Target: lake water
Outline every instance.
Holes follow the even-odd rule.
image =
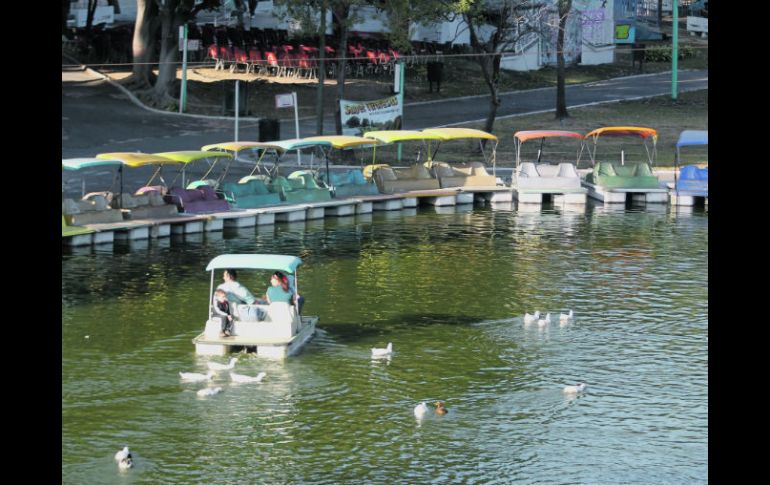
[[[708,465],[708,212],[700,209],[682,213],[667,207],[587,208],[583,213],[550,208],[524,211],[509,204],[498,207],[432,208],[271,226],[86,249],[62,250],[62,477],[69,483],[706,483]],[[317,335],[300,355],[279,363],[241,353],[235,371],[244,374],[268,373],[262,383],[233,385],[225,372],[213,380],[225,392],[205,399],[195,393],[206,384],[180,382],[178,372],[206,372],[209,359],[225,363],[226,357],[196,357],[191,339],[202,331],[207,309],[209,275],[203,268],[217,254],[242,252],[295,254],[304,260],[299,272],[300,291],[306,298],[304,314],[320,316]],[[443,400],[450,413],[418,422],[412,413],[416,403]],[[131,448],[137,467],[121,474],[111,456],[125,445]],[[522,324],[523,313],[549,310],[555,321],[547,328]],[[269,273],[243,273],[240,280],[259,295],[267,286]],[[390,361],[371,361],[370,348],[383,346],[393,341],[395,354]],[[564,385],[587,382],[586,392],[574,399],[562,393]],[[558,312],[574,309],[574,323],[560,327]]]

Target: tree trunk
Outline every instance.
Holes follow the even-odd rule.
[[[90,42],[92,26],[96,8],[99,0],[88,0],[87,10],[86,33],[86,37]]]
[[[659,29],[662,25],[662,16],[663,0],[658,0],[657,5],[657,20]]]
[[[161,12],[161,50],[159,64],[159,74],[154,86],[152,93],[152,101],[157,105],[164,108],[172,105],[176,101],[172,93],[173,86],[176,80],[178,55],[178,46],[177,35],[178,29],[182,22],[182,18],[175,14],[175,8],[171,8],[167,5]]]
[[[115,14],[119,14],[121,13],[121,9],[119,0],[107,0],[108,5],[114,7],[114,12]]]
[[[490,106],[485,125],[484,132],[492,133],[496,116],[497,110],[501,103],[498,93],[497,87],[493,85],[489,85],[491,94],[490,101]],[[487,140],[485,139],[481,142],[485,145]]]
[[[343,130],[341,118],[340,101],[344,98],[345,82],[346,78],[345,73],[345,60],[347,49],[347,38],[348,34],[347,21],[349,13],[349,6],[341,6],[335,13],[334,18],[338,21],[339,35],[339,44],[336,52],[336,56],[339,60],[337,62],[337,93],[335,107],[335,125],[337,135],[343,135]]]
[[[324,96],[325,68],[326,27],[326,14],[327,10],[325,2],[322,2],[320,23],[319,46],[318,73],[318,83],[316,105],[316,114],[317,118],[316,129],[317,136],[323,135],[324,115],[324,109],[323,100]]]
[[[151,87],[151,61],[154,36],[152,27],[152,8],[154,4],[154,0],[137,0],[137,15],[134,30],[132,46],[134,67],[133,68],[132,83],[136,84],[139,89],[147,89]]]
[[[571,0],[559,2],[559,12],[560,16],[559,23],[559,29],[557,37],[557,88],[556,111],[555,117],[560,120],[569,117],[566,105],[565,78],[564,40],[567,20],[571,6]]]
[[[70,0],[62,0],[62,35],[66,34],[68,30],[67,25],[67,17],[69,16],[70,8],[70,4],[71,4]]]

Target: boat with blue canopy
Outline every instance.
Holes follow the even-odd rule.
[[[301,315],[298,278],[298,267],[303,263],[299,257],[288,255],[262,254],[226,254],[215,257],[208,264],[205,270],[211,272],[208,313],[204,331],[193,339],[197,355],[221,355],[244,348],[254,350],[258,356],[277,359],[284,359],[299,352],[315,333],[315,327],[319,317]],[[258,300],[251,303],[235,303],[230,306],[233,317],[233,332],[231,336],[221,336],[222,318],[215,311],[215,276],[217,272],[221,275],[224,270],[244,270],[268,272],[280,271],[286,274],[289,280],[289,289],[294,296],[289,303],[276,301],[269,303]],[[228,292],[228,301],[237,300]],[[260,295],[261,291],[253,293]]]
[[[670,196],[672,205],[687,206],[692,206],[701,198],[706,205],[708,200],[708,166],[702,167],[695,165],[687,165],[678,170],[681,163],[681,155],[680,151],[682,147],[704,146],[708,146],[708,131],[702,130],[684,130],[680,135],[676,145],[675,170],[675,180],[674,185],[670,192]]]

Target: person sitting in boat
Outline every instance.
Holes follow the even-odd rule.
[[[304,302],[304,297],[296,295],[288,277],[280,271],[276,271],[271,277],[271,286],[267,289],[266,293],[263,297],[263,300],[258,303],[269,304],[273,302],[285,302],[291,305],[297,304],[299,313],[301,314],[301,309]]]
[[[233,332],[233,318],[231,309],[224,290],[219,289],[214,292],[215,298],[213,311],[220,316],[222,321],[221,328],[220,337],[230,337]]]
[[[218,285],[217,290],[223,290],[226,292],[228,301],[235,304],[246,304],[251,305],[255,303],[256,299],[247,288],[237,281],[237,272],[233,269],[226,269],[223,275],[224,283]]]

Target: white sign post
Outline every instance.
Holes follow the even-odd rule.
[[[235,80],[235,97],[234,101],[235,109],[235,134],[234,141],[238,143],[239,121],[239,81]]]
[[[294,107],[295,120],[295,124],[296,138],[299,139],[300,135],[298,117],[298,105],[297,96],[296,92],[293,92],[289,94],[280,94],[275,96],[275,102],[276,108],[283,108]],[[298,163],[301,166],[301,154],[299,148],[297,151]]]

